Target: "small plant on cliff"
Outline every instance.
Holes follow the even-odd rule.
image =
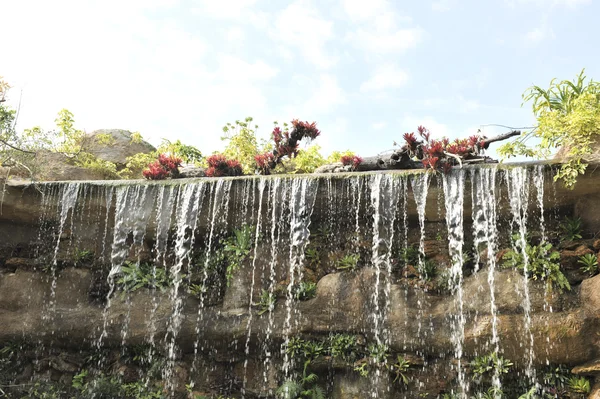
[[[258,315],[261,315],[267,312],[271,312],[274,309],[277,299],[274,293],[267,290],[262,290],[261,294],[260,299],[257,305],[259,308]]]
[[[590,393],[590,383],[588,379],[584,377],[571,377],[568,383],[569,389],[573,392],[577,394],[584,395]]]
[[[368,346],[369,355],[375,364],[382,364],[386,362],[389,355],[389,347],[384,344],[379,344],[373,343]]]
[[[500,375],[508,373],[513,364],[510,360],[504,358],[496,352],[491,353],[483,356],[476,357],[470,364],[472,372],[477,378],[494,374]]]
[[[388,366],[389,370],[395,375],[394,382],[401,380],[404,385],[407,385],[409,381],[406,372],[410,369],[410,364],[402,355],[397,355],[396,362]]]
[[[599,268],[598,260],[597,255],[593,254],[586,254],[579,257],[578,263],[582,265],[581,270],[587,273],[591,276],[598,274]]]
[[[78,265],[89,262],[93,260],[94,254],[94,252],[89,250],[81,250],[76,248],[74,252],[73,258],[75,265]]]
[[[438,267],[434,260],[429,259],[425,259],[422,264],[418,267],[421,278],[427,281],[430,281],[434,279],[438,274]]]
[[[305,253],[305,257],[309,264],[309,265],[314,266],[319,266],[320,264],[320,255],[321,257],[319,250],[315,248],[306,248]]]
[[[179,168],[182,163],[182,159],[171,155],[164,154],[160,154],[157,160],[148,165],[147,169],[145,169],[142,173],[145,178],[151,180],[163,180],[170,177],[176,177],[179,173]]]
[[[582,223],[580,218],[567,218],[559,225],[563,233],[562,238],[568,241],[574,241],[582,238]]]
[[[226,274],[227,286],[229,286],[234,273],[248,256],[250,254],[253,242],[253,227],[248,225],[244,225],[239,229],[234,229],[233,235],[226,239],[224,249],[226,256],[227,265]]]
[[[346,255],[338,261],[336,267],[338,270],[345,271],[353,271],[357,268],[358,262],[360,258],[360,255],[356,254],[350,254]]]
[[[188,290],[188,292],[198,299],[202,298],[208,291],[207,287],[203,284],[190,284]]]
[[[529,276],[535,280],[539,279],[545,281],[549,290],[555,287],[562,291],[571,289],[569,282],[560,269],[560,253],[552,250],[552,244],[543,242],[536,246],[528,243],[523,243],[518,234],[513,237],[514,243],[514,248],[509,250],[503,257],[504,262],[503,267],[515,267],[519,270],[524,271],[526,270]]]
[[[474,399],[495,399],[504,398],[504,393],[501,389],[493,387],[486,390],[488,391],[483,392],[479,392],[475,393],[476,394],[470,398]]]
[[[317,284],[312,282],[300,282],[297,286],[295,290],[295,298],[302,301],[310,299],[315,297],[317,288]]]
[[[333,358],[340,358],[345,361],[353,361],[358,355],[357,340],[356,336],[347,334],[334,334],[329,337],[329,352]]]
[[[125,292],[134,292],[141,288],[151,288],[163,291],[172,284],[172,280],[167,274],[166,270],[163,268],[154,268],[151,264],[145,263],[136,264],[131,262],[127,262],[121,266],[119,277],[116,282],[117,286]]]
[[[307,374],[305,366],[302,378],[298,380],[286,380],[277,390],[277,397],[281,399],[299,399],[303,398],[314,399],[325,399],[325,392],[317,383],[318,378],[316,374],[311,373]]]

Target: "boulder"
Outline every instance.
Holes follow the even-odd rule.
[[[123,166],[127,163],[126,158],[139,153],[150,153],[156,151],[155,147],[145,141],[135,142],[132,139],[132,134],[130,131],[118,129],[102,129],[91,132],[86,138],[85,150],[102,160],[112,162],[119,166]],[[112,138],[112,143],[106,144],[97,138],[100,135],[110,135]]]
[[[179,173],[178,178],[193,178],[204,177],[206,176],[205,171],[205,169],[201,167],[193,165],[185,165],[179,168]]]

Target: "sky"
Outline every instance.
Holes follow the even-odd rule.
[[[536,124],[529,105],[521,106],[523,90],[534,84],[546,87],[552,78],[571,79],[584,67],[588,76],[600,80],[599,24],[600,0],[435,0],[406,1],[378,0],[23,0],[0,0],[3,33],[0,73],[13,87],[8,102],[16,107],[20,101],[19,129],[39,126],[51,130],[57,112],[64,107],[75,113],[76,126],[89,132],[106,127],[138,131],[155,146],[164,138],[197,146],[204,154],[223,149],[222,126],[252,115],[260,136],[268,139],[274,121],[315,120],[323,134],[316,140],[325,154],[335,150],[350,150],[367,157],[393,148],[393,142],[423,124],[436,136],[460,137],[476,134],[479,128],[487,137],[509,130],[492,124],[520,127]]]

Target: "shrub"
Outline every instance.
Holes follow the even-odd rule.
[[[597,255],[593,254],[586,254],[579,257],[578,263],[582,265],[581,269],[585,272],[592,276],[598,273],[598,265],[599,267]]]
[[[259,303],[257,304],[259,308],[258,315],[261,315],[267,312],[271,312],[274,309],[277,299],[274,293],[267,290],[262,290]]]
[[[580,218],[566,218],[560,225],[560,227],[563,232],[563,236],[562,236],[564,240],[572,241],[577,240],[582,238],[582,223]]]
[[[361,164],[363,160],[360,156],[354,155],[344,155],[340,158],[340,162],[345,166],[352,166],[352,169],[355,170]]]
[[[360,258],[360,255],[356,254],[350,254],[346,255],[337,262],[337,264],[336,268],[339,270],[347,270],[352,271],[356,269]]]
[[[182,160],[172,155],[160,154],[157,160],[149,164],[147,169],[142,172],[145,178],[151,180],[161,180],[165,179],[169,177],[173,177],[177,176],[179,172],[178,168],[181,166]]]
[[[332,357],[336,358],[340,358],[345,361],[353,361],[358,355],[357,340],[356,336],[347,334],[334,334],[329,336],[329,351]]]
[[[207,157],[207,162],[209,166],[206,171],[206,176],[211,177],[236,176],[241,176],[243,172],[242,166],[238,160],[228,159],[225,155],[219,154],[215,154]]]
[[[317,288],[317,284],[312,282],[300,282],[297,286],[295,290],[295,298],[302,301],[310,299],[315,297]]]
[[[527,273],[534,279],[538,279],[546,281],[548,290],[555,286],[561,291],[571,289],[570,284],[560,269],[560,254],[556,251],[552,251],[552,244],[543,242],[536,246],[526,243],[524,250],[528,258]],[[503,267],[515,267],[519,270],[525,271],[525,262],[522,245],[520,238],[516,235],[513,239],[516,241],[515,249],[510,249],[503,257],[504,262]]]

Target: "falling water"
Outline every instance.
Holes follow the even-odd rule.
[[[534,337],[531,328],[531,305],[529,289],[529,279],[528,275],[529,259],[526,249],[527,241],[527,228],[529,193],[529,174],[527,168],[514,168],[507,171],[506,180],[510,206],[513,217],[511,223],[511,231],[517,230],[517,241],[513,240],[513,250],[520,248],[523,259],[523,292],[524,328],[526,333],[529,337],[529,346],[526,355],[527,366],[526,369],[526,374],[532,384],[535,380],[535,372],[533,367],[534,355]]]
[[[304,265],[305,249],[309,241],[310,232],[309,228],[317,191],[318,187],[318,180],[313,178],[291,179],[290,202],[289,264],[288,277],[289,281],[286,294],[286,313],[283,330],[284,338],[283,348],[287,347],[292,329],[292,316],[296,313],[294,293],[294,289],[296,282],[296,277],[301,282],[302,273],[302,269]],[[284,359],[283,370],[285,375],[289,376],[290,371],[292,364],[292,360],[284,350]]]
[[[491,345],[495,353],[499,353],[498,317],[498,313],[496,305],[495,290],[496,256],[498,244],[496,182],[497,169],[494,167],[485,167],[487,168],[472,169],[471,174],[472,185],[473,225],[474,249],[477,265],[481,261],[482,247],[486,248],[485,252],[488,271],[487,280],[490,292],[490,309],[492,329]],[[494,374],[492,378],[492,385],[499,391],[501,387],[498,370],[494,370]]]
[[[464,331],[466,322],[464,313],[463,292],[463,266],[464,262],[463,253],[464,238],[463,221],[464,186],[465,174],[464,170],[460,169],[444,175],[443,180],[443,184],[446,214],[446,220],[448,231],[449,253],[452,264],[450,271],[450,278],[449,285],[455,294],[456,314],[451,315],[452,339],[454,346],[455,357],[457,361],[458,382],[460,387],[459,395],[465,399],[468,391],[468,384],[465,380],[464,370],[462,369],[464,336]]]

